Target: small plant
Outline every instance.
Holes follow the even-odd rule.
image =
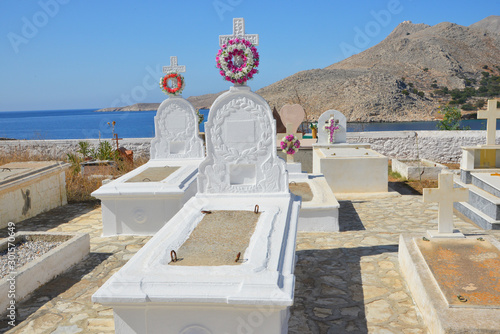
[[[313,129],[317,129],[318,127],[318,126],[317,122],[311,122],[309,125],[310,128]]]
[[[429,69],[427,67],[422,70],[425,72],[427,72]]]
[[[90,150],[90,145],[89,143],[84,141],[80,141],[78,144],[79,148],[77,151],[79,153],[83,156],[83,160],[84,159],[90,156],[91,148]]]
[[[418,91],[417,94],[419,96],[423,98],[425,95],[426,94],[422,91]]]
[[[198,117],[198,124],[201,124],[204,120],[204,115],[200,113],[199,108],[196,112]]]
[[[477,107],[469,103],[466,103],[461,106],[461,108],[462,110],[469,111],[477,110]]]
[[[112,133],[112,137],[114,137],[115,133],[115,129],[116,121],[111,121],[113,122],[107,122],[107,124],[110,128]]]
[[[443,115],[443,120],[438,122],[438,129],[443,130],[468,130],[468,127],[461,128],[460,126],[461,114],[460,110],[455,106],[447,105],[438,112]]]
[[[117,159],[117,155],[110,142],[106,141],[101,141],[103,142],[100,142],[97,148],[95,148],[91,149],[91,155],[93,159],[98,160],[115,160]]]
[[[482,108],[486,103],[486,101],[482,99],[478,100],[477,100],[475,104],[476,108]]]
[[[488,65],[483,65],[482,69],[483,68],[484,69],[488,69]]]
[[[82,160],[80,157],[73,153],[67,153],[67,157],[68,161],[71,165],[71,169],[73,173],[74,174],[75,174],[79,173],[81,169],[80,162],[82,162]]]
[[[404,89],[403,91],[402,89],[402,94],[408,96],[406,95],[410,95],[409,94],[408,90]]]
[[[408,83],[408,86],[412,88],[413,88],[414,84],[412,83]]]

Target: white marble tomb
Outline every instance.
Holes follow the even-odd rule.
[[[169,333],[198,334],[251,332],[260,333],[287,333],[289,308],[293,303],[295,280],[294,274],[296,234],[300,200],[289,192],[285,162],[277,156],[275,138],[276,128],[271,109],[263,98],[252,92],[248,86],[235,86],[217,98],[211,108],[206,127],[207,158],[199,165],[198,193],[120,270],[107,281],[92,297],[93,301],[113,307],[116,333],[164,333],[167,327]],[[239,241],[249,220],[230,218],[237,213],[258,217],[246,241],[241,243],[237,249],[212,251],[219,245]],[[220,214],[229,214],[200,236],[197,231],[209,220]],[[224,236],[213,231],[223,226]],[[203,262],[190,265],[192,259]],[[224,260],[227,254],[231,260]]]
[[[151,142],[150,159],[146,164],[99,188],[91,195],[101,200],[103,227],[103,236],[126,235],[153,235],[181,209],[185,202],[191,198],[197,191],[196,178],[199,164],[205,156],[203,141],[199,136],[198,123],[198,117],[194,108],[191,103],[180,96],[171,96],[162,102],[154,119],[155,123],[155,136]],[[182,71],[182,67],[177,66],[177,59],[171,59],[172,65],[164,68],[164,72],[168,73],[173,70]]]
[[[318,142],[313,145],[313,173],[318,174],[323,174],[332,190],[335,194],[342,193],[384,193],[388,192],[388,175],[387,171],[388,163],[388,158],[377,152],[371,149],[369,144],[354,144],[346,143],[346,118],[342,113],[336,110],[328,110],[321,115],[318,121]],[[339,128],[333,132],[333,143],[331,140],[329,131],[325,131],[324,126],[326,125],[330,126],[331,122]]]

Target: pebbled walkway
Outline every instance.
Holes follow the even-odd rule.
[[[428,333],[413,302],[399,271],[397,254],[399,234],[403,232],[422,233],[431,228],[436,229],[437,205],[422,203],[422,196],[403,196],[391,198],[340,202],[340,233],[299,233],[297,239],[297,253],[295,301],[289,322],[289,333]],[[91,254],[87,259],[36,291],[29,299],[19,304],[19,323],[15,328],[9,328],[4,318],[0,322],[0,332],[15,333],[114,333],[112,310],[101,305],[92,303],[90,296],[148,241],[149,237],[101,237],[101,208],[78,204],[65,206],[37,216],[15,225],[18,231],[69,231],[90,233],[91,239]],[[456,227],[466,234],[489,234],[500,240],[500,231],[485,231],[455,216]],[[6,236],[6,230],[0,230],[0,237]]]

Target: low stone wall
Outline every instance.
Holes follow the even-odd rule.
[[[6,227],[9,222],[18,222],[37,215],[42,212],[67,204],[65,174],[65,170],[70,166],[66,163],[64,168],[57,168],[31,176],[28,176],[12,184],[0,187],[0,228]]]
[[[459,162],[461,158],[461,146],[473,146],[486,143],[486,131],[385,131],[383,132],[347,132],[347,139],[348,143],[368,143],[372,145],[372,149],[391,158],[404,159],[412,159],[423,158],[442,163]],[[42,155],[57,159],[65,159],[68,152],[75,152],[78,148],[78,142],[83,140],[17,140],[15,141],[0,141],[0,154],[10,154],[22,151],[27,151],[33,155]],[[128,138],[120,141],[120,145],[134,151],[134,157],[140,157],[149,158],[150,142],[152,138]],[[85,140],[95,146],[99,143],[97,139]],[[497,139],[500,134],[497,132]]]

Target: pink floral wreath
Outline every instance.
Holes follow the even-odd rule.
[[[289,134],[282,139],[280,146],[283,152],[287,154],[292,155],[296,153],[299,150],[300,146],[300,142],[293,134]]]
[[[236,84],[244,84],[254,76],[258,72],[257,68],[259,64],[259,55],[255,46],[250,42],[244,39],[236,38],[228,41],[227,44],[223,44],[216,57],[217,67],[221,75],[226,80]]]

